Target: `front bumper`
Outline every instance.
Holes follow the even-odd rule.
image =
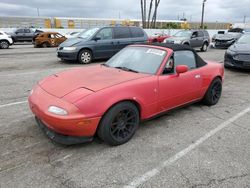
[[[226,49],[231,46],[234,42],[220,41],[216,41],[216,39],[213,43],[215,48],[221,48]]]
[[[239,59],[235,59],[234,56],[231,55],[226,53],[224,59],[224,63],[225,67],[239,68],[242,69],[250,69],[250,58],[249,61],[244,61]]]
[[[41,127],[46,127],[46,130],[51,130],[48,132],[52,132],[56,135],[60,135],[64,137],[67,137],[66,141],[73,139],[68,139],[68,137],[79,137],[80,140],[83,137],[87,137],[87,140],[94,136],[101,117],[92,117],[90,118],[81,113],[79,109],[74,105],[70,103],[59,98],[53,96],[49,94],[45,91],[39,86],[35,86],[32,93],[29,97],[29,105],[31,110],[38,120],[39,124],[44,126]],[[62,116],[53,114],[47,111],[50,105],[61,107],[68,111],[68,115]]]
[[[93,137],[84,137],[68,136],[60,134],[48,128],[39,118],[35,117],[36,121],[38,125],[41,129],[46,135],[49,138],[55,142],[61,144],[66,145],[70,145],[83,143],[90,142],[93,140]]]
[[[57,57],[62,59],[65,60],[74,60],[74,61],[78,59],[78,51],[77,49],[72,51],[68,51],[66,50],[60,49],[60,46],[57,51]]]

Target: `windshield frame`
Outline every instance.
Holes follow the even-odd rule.
[[[119,69],[125,71],[129,71],[128,69],[131,69],[128,67],[123,67],[127,69],[123,69],[121,67],[117,67],[111,66],[108,64],[111,59],[112,61],[113,57],[115,58],[115,56],[120,54],[121,53],[125,50],[129,48],[143,48],[159,50],[163,51],[165,54],[163,56],[161,61],[156,69],[154,73],[144,72],[139,71],[137,70],[133,70],[129,72],[133,72],[139,74],[156,75],[157,75],[163,63],[164,64],[166,60],[166,59],[168,56],[168,51],[162,48],[155,47],[153,46],[137,45],[131,45],[126,47],[120,51],[114,56],[102,65],[104,65],[104,66],[112,68]]]

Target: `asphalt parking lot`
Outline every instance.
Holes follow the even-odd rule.
[[[37,126],[27,104],[27,97],[33,85],[39,80],[46,76],[72,67],[85,66],[75,63],[61,62],[56,56],[56,48],[34,48],[30,45],[16,45],[6,50],[0,50],[0,174],[0,187],[104,187],[108,188],[117,187],[190,187],[194,188],[201,187],[239,187],[250,188],[250,182],[250,71],[226,70],[222,98],[216,106],[208,107],[199,103],[167,113],[168,114],[143,123],[132,140],[125,144],[117,147],[111,147],[97,140],[90,143],[72,146],[64,146],[56,144],[47,139]],[[224,50],[211,49],[205,53],[199,53],[203,58],[218,61],[223,61]]]

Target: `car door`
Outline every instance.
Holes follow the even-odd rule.
[[[122,49],[128,45],[132,44],[131,35],[131,33],[129,27],[115,27],[113,28],[114,30],[114,42],[115,52],[119,52]]]
[[[33,39],[33,37],[34,33],[29,29],[24,29],[24,35],[25,41],[32,41]]]
[[[132,36],[131,40],[131,44],[138,44],[145,43],[147,42],[147,38],[144,33],[142,29],[137,27],[130,27],[130,29]]]
[[[171,109],[191,102],[196,100],[200,98],[200,90],[202,86],[202,82],[200,72],[200,70],[196,68],[196,61],[194,53],[191,51],[175,51],[173,55],[174,65],[173,72],[169,73],[164,73],[159,76],[159,111],[163,111]],[[176,65],[186,65],[189,67],[189,71],[185,73],[178,75],[175,71]]]
[[[203,46],[204,36],[205,38],[203,31],[198,31],[198,47],[202,47]]]
[[[108,58],[114,55],[115,51],[114,47],[113,34],[112,28],[103,28],[93,37],[92,41],[93,45],[93,49],[94,57],[97,58]]]
[[[20,41],[25,41],[25,36],[24,29],[17,29],[15,32],[15,40]]]
[[[190,46],[194,48],[197,47],[201,46],[199,44],[199,42],[198,31],[194,31],[191,36],[190,42]]]
[[[48,35],[48,37],[49,45],[53,47],[56,46],[56,37],[54,33],[52,33]]]

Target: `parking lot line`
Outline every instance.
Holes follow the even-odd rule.
[[[24,101],[22,101],[10,103],[6,104],[0,105],[0,108],[9,107],[10,106],[17,105],[29,102],[26,100]]]
[[[169,158],[161,163],[156,167],[148,171],[142,175],[136,178],[131,182],[127,185],[123,187],[126,188],[135,188],[141,185],[155,176],[161,172],[166,167],[171,165],[189,153],[203,143],[208,139],[220,131],[228,126],[241,117],[250,112],[250,107],[249,107],[244,110],[240,112],[231,118],[226,121],[222,123],[214,129],[210,131],[196,141],[192,144],[187,147],[173,156]]]

